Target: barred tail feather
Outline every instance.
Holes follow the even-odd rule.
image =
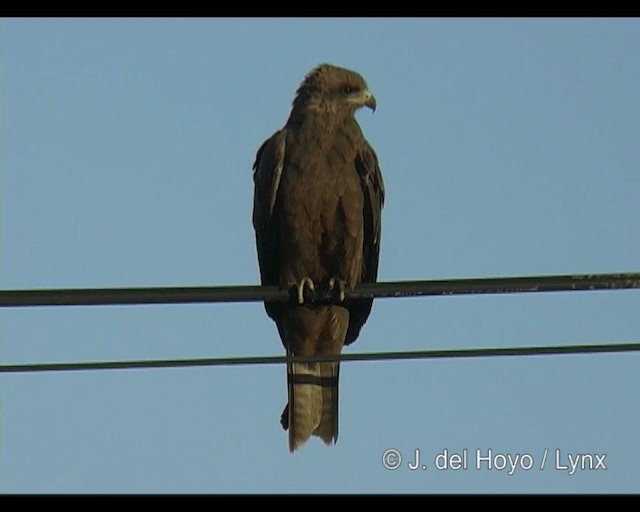
[[[319,437],[327,444],[332,444],[337,441],[338,433],[338,412],[339,368],[339,362],[332,362],[328,363],[320,363],[322,398],[322,411],[319,424],[312,435]]]
[[[337,440],[338,430],[338,387],[339,363],[288,363],[288,394],[289,402],[282,414],[281,421],[283,428],[289,430],[289,448],[292,453],[313,435],[321,438],[325,443],[330,444]]]

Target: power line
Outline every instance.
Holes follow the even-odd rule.
[[[290,299],[290,292],[274,286],[220,286],[216,287],[172,287],[16,290],[0,290],[0,307],[105,305],[162,304],[236,302],[285,301]],[[640,273],[618,273],[614,274],[598,274],[510,277],[365,283],[346,293],[346,299],[411,297],[474,294],[496,294],[564,291],[640,289]],[[602,353],[640,351],[640,344],[612,344],[608,345],[583,345],[439,350],[402,352],[343,354],[339,357],[295,358],[303,362],[322,361],[367,361],[514,356]],[[0,365],[0,373],[161,368],[271,364],[282,364],[288,360],[283,356],[163,360],[115,361]],[[314,300],[318,302],[331,301],[331,294],[325,290],[317,290]]]
[[[214,287],[169,287],[66,289],[0,290],[0,307],[67,306],[154,304],[285,301],[290,299],[290,292],[274,286],[218,286]],[[358,286],[355,290],[346,292],[346,299],[381,298],[481,294],[529,293],[539,292],[640,289],[640,273],[617,273],[612,274],[555,275],[549,276],[505,277],[365,283]],[[318,290],[314,300],[318,302],[331,301],[329,291]]]
[[[338,356],[295,357],[295,361],[305,362],[358,361],[423,360],[427,359],[496,357],[511,356],[534,356],[634,352],[640,352],[640,343],[623,343],[617,344],[539,346],[519,347],[440,350],[345,354]],[[196,359],[161,360],[115,361],[60,363],[41,363],[6,365],[0,365],[0,373],[19,373],[104,370],[200,367],[283,364],[287,362],[287,356],[261,356],[255,357],[204,358]]]

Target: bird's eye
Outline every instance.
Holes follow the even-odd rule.
[[[345,94],[350,94],[356,91],[356,88],[349,86],[344,86],[342,89],[342,93]]]

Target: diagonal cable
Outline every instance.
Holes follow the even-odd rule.
[[[57,306],[159,304],[277,301],[290,300],[290,293],[275,286],[244,286],[115,288],[67,289],[0,290],[0,307]],[[346,299],[383,298],[476,294],[495,294],[601,290],[640,289],[640,273],[618,273],[614,274],[596,274],[508,277],[362,283],[355,290],[346,292]],[[319,302],[331,301],[331,295],[326,291],[319,290],[314,299]]]
[[[593,354],[631,352],[640,352],[640,343],[621,343],[617,344],[567,345],[490,348],[460,349],[370,353],[343,354],[339,356],[293,357],[298,362],[361,361],[421,360],[451,358],[470,358],[516,356],[541,356],[579,354]],[[59,363],[40,363],[5,365],[0,365],[0,373],[20,373],[103,370],[203,367],[237,366],[283,364],[287,362],[287,356],[247,356],[240,357],[159,360],[115,361]]]

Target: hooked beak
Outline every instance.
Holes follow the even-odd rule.
[[[375,98],[371,92],[370,94],[369,90],[365,91],[365,98],[364,105],[368,107],[373,111],[371,112],[375,112],[377,105],[376,99]]]

